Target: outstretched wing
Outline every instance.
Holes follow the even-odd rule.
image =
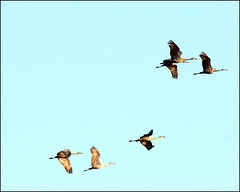
[[[208,72],[212,72],[211,60],[207,55],[207,54],[203,52],[200,54],[201,60],[202,58],[202,63],[203,71]]]
[[[68,173],[72,173],[72,166],[69,159],[67,158],[58,158],[59,162],[63,165],[65,169]]]
[[[177,79],[178,77],[178,72],[177,65],[174,64],[170,66],[167,65],[166,67],[171,71],[172,77],[172,78]]]
[[[154,145],[153,146],[150,140],[149,141],[145,140],[142,140],[140,141],[142,145],[146,147],[148,151],[149,150],[151,149],[155,146]]]
[[[171,59],[176,61],[177,62],[178,58],[179,60],[182,54],[182,52],[181,52],[179,47],[171,40],[168,42],[170,49],[170,51]]]
[[[152,135],[153,134],[153,130],[152,129],[149,133],[145,134],[139,138],[141,138],[148,137]]]
[[[91,161],[92,165],[92,167],[97,167],[95,166],[101,165],[100,158],[100,154],[98,150],[94,145],[91,149],[92,157]]]

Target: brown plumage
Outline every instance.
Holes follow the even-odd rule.
[[[149,150],[152,149],[154,146],[150,140],[154,139],[163,138],[167,138],[164,136],[154,137],[150,136],[153,134],[153,130],[152,129],[149,133],[145,134],[144,135],[139,138],[141,139],[133,140],[129,140],[129,142],[136,142],[140,141],[142,145],[146,147],[148,151]]]
[[[181,56],[183,53],[181,52],[179,47],[171,40],[168,42],[170,49],[171,60],[176,61],[174,62],[179,63],[184,62],[184,63],[188,62],[185,60],[197,60],[197,59],[193,57],[194,58],[186,59],[181,57]]]
[[[91,162],[91,167],[89,169],[83,170],[86,171],[93,169],[99,169],[103,167],[111,164],[116,164],[112,162],[111,162],[107,164],[102,164],[100,161],[100,154],[98,150],[94,145],[90,150],[92,155]]]
[[[163,60],[163,63],[159,63],[163,65],[155,67],[158,68],[166,66],[170,71],[172,75],[172,78],[177,79],[178,77],[178,71],[176,63],[170,59]]]
[[[84,154],[80,152],[76,153],[71,153],[70,149],[66,149],[57,153],[57,156],[48,158],[51,159],[58,158],[59,162],[63,165],[65,169],[68,173],[72,173],[72,166],[70,162],[69,158],[71,155],[80,154]]]
[[[178,71],[176,63],[187,63],[186,59],[187,60],[197,60],[196,58],[192,58],[188,59],[183,58],[180,56],[184,53],[181,52],[179,47],[171,40],[168,42],[170,49],[170,53],[171,57],[172,58],[163,60],[163,63],[159,63],[162,64],[162,65],[155,67],[158,68],[165,66],[169,69],[172,75],[172,78],[177,79],[178,77]]]
[[[212,68],[211,64],[211,60],[206,53],[202,52],[199,56],[201,57],[202,61],[202,63],[203,71],[198,73],[194,73],[194,75],[201,74],[212,74],[213,72],[222,71],[228,71],[225,69],[216,70],[215,68]]]

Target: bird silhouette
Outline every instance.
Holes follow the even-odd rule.
[[[98,150],[95,146],[91,146],[93,147],[90,149],[92,155],[91,162],[91,167],[89,169],[83,170],[86,171],[93,169],[99,169],[103,167],[111,164],[116,164],[112,162],[111,162],[107,164],[104,164],[100,162],[100,154]]]
[[[158,68],[166,66],[170,71],[172,75],[172,78],[177,79],[178,77],[178,71],[176,63],[170,59],[163,60],[163,63],[159,63],[162,64],[162,65],[155,67]]]
[[[145,134],[144,135],[140,137],[140,139],[133,140],[129,140],[129,142],[136,142],[140,141],[142,145],[146,147],[148,151],[149,150],[152,149],[154,146],[150,140],[154,139],[163,138],[167,138],[164,136],[154,137],[150,136],[153,134],[153,130],[152,129],[149,133]]]
[[[181,52],[179,47],[171,40],[168,42],[170,49],[171,60],[175,61],[177,63],[187,63],[187,60],[197,60],[197,59],[193,57],[188,59],[186,59],[182,57],[181,57],[183,53]]]
[[[162,65],[155,67],[158,68],[166,66],[170,71],[172,75],[172,78],[177,79],[178,77],[178,71],[176,62],[177,63],[187,63],[187,60],[197,60],[197,59],[193,57],[194,58],[186,59],[181,57],[181,56],[183,53],[181,52],[179,47],[171,40],[168,42],[170,49],[170,54],[171,58],[163,60],[162,64],[161,62]]]
[[[75,153],[71,153],[70,149],[65,149],[65,150],[58,152],[56,156],[55,157],[51,157],[48,159],[53,159],[58,158],[59,162],[63,165],[65,169],[68,173],[72,173],[72,166],[70,162],[69,158],[71,155],[82,154],[84,153],[79,152]]]
[[[202,52],[201,53],[199,56],[201,57],[202,61],[202,63],[203,71],[198,73],[194,73],[194,75],[203,74],[212,74],[214,72],[223,71],[227,71],[227,69],[223,69],[225,68],[218,70],[217,71],[214,67],[213,69],[211,65],[211,60],[206,53]]]

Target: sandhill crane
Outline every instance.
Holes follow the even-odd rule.
[[[171,59],[177,63],[187,63],[187,61],[185,60],[197,60],[197,59],[193,57],[194,58],[187,59],[181,57],[181,56],[183,53],[181,52],[179,47],[171,40],[168,42],[170,49],[170,51]]]
[[[214,68],[212,68],[211,64],[211,60],[206,53],[202,52],[199,56],[201,57],[202,61],[202,63],[203,71],[198,73],[194,73],[194,75],[201,74],[212,74],[213,72],[222,71],[227,71],[227,69],[223,69],[217,70]]]
[[[164,136],[154,137],[150,136],[153,134],[153,130],[152,129],[149,133],[145,134],[144,135],[139,138],[141,139],[133,140],[129,140],[129,142],[136,142],[140,141],[142,145],[146,147],[148,151],[149,150],[151,149],[155,146],[154,145],[153,146],[150,140],[154,139],[163,138],[167,138]]]
[[[170,71],[172,75],[172,78],[177,79],[178,77],[178,71],[177,66],[174,61],[172,61],[171,59],[170,59],[163,60],[163,63],[159,63],[163,65],[155,67],[158,68],[166,66]]]
[[[181,57],[181,56],[183,53],[181,52],[179,47],[171,40],[168,42],[170,49],[170,53],[171,57],[172,58],[163,60],[163,63],[159,63],[163,65],[155,67],[158,68],[165,66],[170,70],[173,78],[176,79],[178,78],[178,72],[176,63],[187,63],[187,61],[185,60],[197,60],[197,59],[193,57],[194,58],[187,59]]]
[[[68,173],[72,173],[72,166],[69,159],[68,159],[71,155],[82,154],[84,153],[79,152],[75,153],[71,153],[70,149],[66,149],[57,153],[57,156],[48,158],[51,159],[53,159],[58,158],[59,162],[63,165],[65,169]]]
[[[90,150],[92,154],[91,162],[91,166],[93,166],[88,169],[87,169],[83,171],[87,171],[93,169],[99,169],[103,167],[111,164],[116,164],[112,162],[111,162],[107,164],[102,164],[100,161],[100,154],[98,150],[95,146],[92,146],[92,148]]]

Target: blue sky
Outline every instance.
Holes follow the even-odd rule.
[[[1,190],[169,190],[239,190],[239,32],[239,3],[232,1],[211,2],[205,1],[199,2],[170,2],[58,2],[1,2],[1,105]],[[179,79],[172,79],[170,72],[167,68],[154,68],[164,59],[170,58],[167,42],[171,39],[179,46],[185,58],[195,57],[199,59],[178,65]],[[67,174],[62,165],[56,160],[47,159],[65,148],[85,154],[70,157],[73,168],[73,174]],[[218,69],[225,68],[229,71],[195,76],[193,73],[202,71],[202,63],[199,55],[203,50],[211,59],[212,66]],[[167,138],[152,141],[155,146],[151,151],[147,151],[140,143],[129,143],[129,139],[136,139],[152,130],[154,136],[163,135]],[[102,163],[117,163],[98,170],[82,171],[90,167],[91,154],[89,149],[94,145],[100,150]]]

